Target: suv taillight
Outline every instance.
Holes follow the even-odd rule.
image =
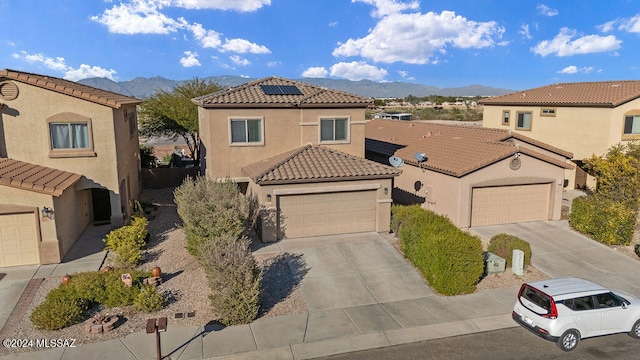
[[[558,317],[558,313],[555,301],[551,298],[550,299],[550,311],[548,314],[544,315],[543,316],[543,317],[551,319],[555,319]]]

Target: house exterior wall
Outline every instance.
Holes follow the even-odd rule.
[[[484,105],[483,116],[483,127],[509,129],[559,148],[572,152],[574,161],[580,161],[593,155],[604,155],[611,146],[631,140],[634,138],[623,136],[625,114],[635,111],[636,114],[640,114],[640,98],[614,108],[576,107],[530,106]],[[517,112],[532,112],[531,130],[516,130]],[[568,188],[575,188],[575,170],[566,170],[565,178],[569,181]],[[540,113],[543,108],[554,108],[556,116],[545,116]],[[510,111],[510,120],[508,126],[502,123],[503,111]],[[588,177],[587,186],[595,187],[595,179]]]
[[[233,179],[246,179],[242,167],[308,144],[316,145],[320,143],[319,122],[321,117],[346,117],[350,118],[349,141],[344,143],[322,144],[324,146],[360,157],[364,157],[364,109],[309,109],[305,108],[293,109],[274,108],[250,109],[206,109],[199,106],[199,124],[201,131],[201,140],[205,147],[205,171],[208,176],[213,179],[229,177]],[[264,144],[260,145],[237,146],[230,143],[230,118],[263,118],[263,136]]]
[[[336,182],[328,182],[297,184],[267,185],[260,186],[251,181],[248,187],[247,196],[255,196],[262,207],[261,216],[262,240],[267,242],[276,241],[278,237],[276,225],[276,215],[277,197],[289,194],[301,194],[335,192],[348,191],[368,191],[375,190],[377,199],[376,220],[376,232],[389,232],[392,188],[393,179],[374,179],[372,180],[360,180]],[[267,194],[271,194],[271,201],[268,201]],[[384,193],[387,188],[387,194]]]
[[[114,227],[122,225],[123,217],[120,193],[120,185],[124,179],[129,195],[124,203],[137,196],[140,190],[139,171],[139,147],[136,125],[132,136],[129,132],[129,126],[125,119],[124,112],[133,113],[135,121],[135,105],[129,105],[119,109],[109,107],[16,81],[12,81],[19,88],[19,94],[15,100],[3,100],[5,107],[0,114],[3,128],[6,154],[0,154],[13,159],[85,175],[77,185],[80,189],[85,188],[100,187],[107,188],[112,194],[111,206],[112,210],[111,222]],[[62,120],[66,115],[65,113],[90,119],[90,137],[93,144],[93,156],[56,157],[50,154],[50,143],[48,119],[53,116],[62,114]],[[130,209],[126,208],[124,213],[130,213]]]
[[[512,157],[500,161],[459,178],[428,170],[423,171],[417,167],[408,164],[402,167],[403,173],[395,179],[395,184],[394,198],[401,203],[409,203],[423,197],[422,207],[446,216],[458,227],[465,228],[471,226],[471,210],[472,188],[478,186],[519,185],[533,183],[552,183],[549,216],[549,220],[559,220],[561,212],[564,169],[523,154],[520,157],[522,166],[517,170],[512,170],[509,165]],[[416,182],[420,182],[422,186],[416,191]]]

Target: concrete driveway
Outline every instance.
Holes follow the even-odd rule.
[[[477,227],[471,228],[470,232],[477,234],[487,240],[497,233],[505,233],[516,236],[530,243],[532,251],[532,264],[537,268],[552,277],[563,277],[568,276],[579,277],[594,281],[608,287],[623,290],[640,297],[640,260],[623,255],[616,251],[575,231],[569,226],[568,221],[547,221]]]

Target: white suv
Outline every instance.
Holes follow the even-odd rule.
[[[579,339],[625,332],[636,339],[640,339],[640,300],[629,294],[619,291],[613,291],[590,281],[577,278],[559,278],[526,283],[522,285],[518,294],[518,298],[513,308],[512,316],[515,321],[532,332],[548,340],[554,341],[563,351],[571,351],[577,346]]]

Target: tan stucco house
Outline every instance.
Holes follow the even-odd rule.
[[[364,159],[365,110],[373,100],[355,95],[278,77],[268,77],[192,100],[199,106],[199,124],[202,147],[202,167],[204,174],[212,179],[231,178],[249,196],[255,196],[262,207],[260,219],[262,241],[272,241],[287,238],[374,231],[382,232],[389,231],[392,181],[402,171]]]
[[[564,171],[574,166],[567,160],[573,157],[571,153],[507,130],[483,128],[479,126],[438,124],[429,122],[382,120],[371,120],[366,125],[366,158],[389,165],[391,156],[396,157],[391,161],[403,171],[394,181],[393,196],[394,202],[405,204],[419,204],[424,208],[446,216],[457,226],[463,228],[474,226],[560,219],[561,214]]]
[[[131,200],[138,196],[140,189],[139,173],[140,169],[136,111],[140,100],[53,77],[5,69],[0,72],[0,266],[59,263],[88,224],[106,223],[118,228],[131,213]]]
[[[574,153],[573,161],[577,166],[567,171],[565,176],[570,189],[584,186],[595,187],[595,179],[587,175],[581,168],[583,159],[596,155],[604,155],[611,146],[640,138],[640,80],[619,81],[560,83],[512,93],[507,95],[483,99],[480,103],[484,105],[483,127],[506,129],[566,150]]]

